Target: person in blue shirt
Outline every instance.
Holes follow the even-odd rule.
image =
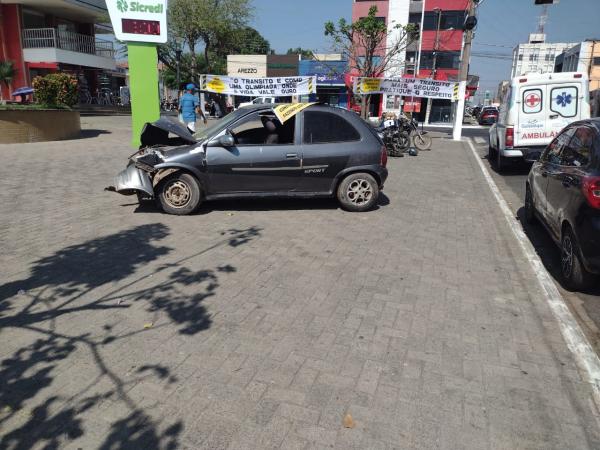
[[[197,114],[201,115],[205,124],[207,123],[207,120],[203,113],[199,103],[198,97],[194,95],[195,86],[192,82],[186,85],[186,92],[181,97],[179,101],[179,111],[182,115],[182,118],[188,129],[193,134],[196,130],[196,122]]]

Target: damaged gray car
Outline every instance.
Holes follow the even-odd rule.
[[[365,211],[374,207],[387,176],[385,147],[379,138],[366,123],[355,114],[342,109],[321,105],[312,105],[281,123],[273,110],[274,105],[259,105],[241,108],[194,136],[179,122],[166,118],[146,124],[142,132],[140,150],[130,157],[127,168],[115,177],[115,184],[107,189],[125,195],[137,195],[140,201],[155,201],[167,213],[181,215],[193,213],[203,202],[215,199],[253,197],[336,197],[344,209],[351,211]]]

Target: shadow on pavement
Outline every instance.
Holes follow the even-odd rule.
[[[178,447],[178,437],[184,427],[183,421],[168,417],[157,421],[138,406],[129,393],[132,387],[145,380],[170,384],[178,381],[168,366],[152,362],[152,353],[147,356],[147,362],[125,377],[108,362],[115,359],[114,352],[127,346],[130,339],[144,332],[150,339],[163,326],[176,326],[180,334],[193,335],[211,326],[211,320],[201,302],[215,294],[220,285],[220,278],[236,271],[236,267],[227,264],[201,270],[193,270],[185,264],[200,255],[222,246],[237,247],[261,236],[261,229],[255,227],[222,231],[219,240],[209,247],[148,270],[147,266],[173,253],[173,248],[158,244],[170,234],[167,225],[157,223],[139,226],[62,249],[33,263],[29,277],[0,286],[0,327],[6,347],[15,349],[0,364],[0,448],[6,449],[57,448],[68,446],[69,441],[83,436],[94,424],[86,422],[86,415],[104,403],[109,410],[125,412],[113,417],[109,432],[95,448],[106,449],[169,449]],[[125,310],[133,308],[166,317],[169,323],[117,332],[110,315],[96,313],[108,310]],[[95,366],[96,377],[90,380],[77,378],[77,366]],[[23,336],[30,337],[25,343],[9,347],[13,336],[23,340]],[[61,393],[66,383],[68,394]],[[67,316],[72,320],[55,320]],[[77,380],[77,386],[67,381]]]
[[[195,215],[207,214],[217,211],[269,211],[280,210],[284,211],[303,210],[330,210],[341,209],[340,205],[336,199],[332,198],[316,198],[312,199],[290,198],[250,198],[246,199],[216,200],[203,203]],[[133,213],[162,213],[161,209],[155,204],[150,202],[146,202],[142,204],[134,203],[123,204],[120,206],[137,206]],[[389,197],[382,192],[380,192],[377,204],[372,210],[376,210],[389,205],[390,201]]]
[[[97,137],[100,135],[108,134],[112,134],[112,132],[107,130],[95,129],[82,129],[79,137],[80,139],[93,138]]]

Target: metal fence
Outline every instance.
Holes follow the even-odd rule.
[[[112,42],[98,39],[93,36],[62,30],[50,28],[23,29],[23,48],[57,48],[70,51],[95,55],[108,58],[114,58],[115,49]]]

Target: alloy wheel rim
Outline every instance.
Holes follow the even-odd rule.
[[[566,236],[563,241],[561,256],[561,259],[563,275],[567,278],[571,277],[573,266],[573,257],[574,259],[573,250],[573,245],[570,237]]]
[[[351,182],[348,187],[347,192],[347,196],[350,201],[355,204],[360,206],[366,204],[372,198],[373,192],[371,185],[367,180],[363,179],[356,179]]]
[[[166,186],[164,192],[164,196],[166,200],[169,205],[175,208],[182,208],[186,206],[189,202],[191,198],[191,192],[189,186],[181,180],[173,180]]]

